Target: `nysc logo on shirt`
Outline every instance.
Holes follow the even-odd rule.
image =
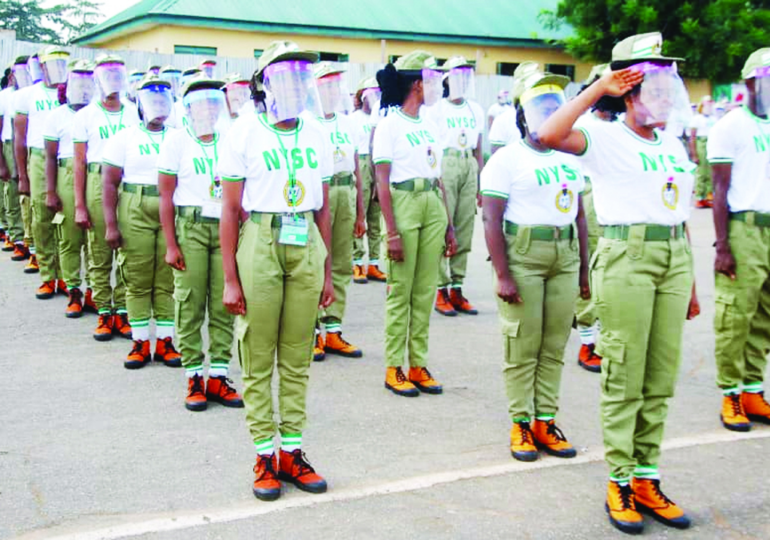
[[[447,128],[458,128],[475,129],[476,125],[476,121],[474,117],[469,118],[467,117],[447,117]]]
[[[99,131],[100,139],[104,140],[109,139],[111,135],[114,135],[125,128],[124,124],[120,124],[115,126],[109,125],[110,126],[104,125],[99,127]]]
[[[538,186],[549,185],[552,181],[555,183],[559,183],[563,181],[574,181],[578,179],[578,174],[576,170],[566,165],[560,165],[562,166],[557,166],[535,169],[535,173],[538,184]]]
[[[418,146],[422,144],[435,143],[435,141],[429,131],[425,130],[421,130],[415,132],[407,133],[406,137],[412,148],[413,147]]]
[[[35,110],[38,112],[45,111],[49,111],[59,107],[60,103],[57,98],[53,100],[45,99],[43,100],[37,100],[35,103]]]
[[[563,213],[569,213],[572,207],[574,200],[574,193],[568,189],[566,182],[565,184],[562,184],[562,189],[558,193],[556,197],[556,209]]]
[[[290,158],[291,164],[290,170],[295,171],[307,167],[314,169],[318,168],[317,153],[313,148],[308,148],[304,149],[298,148],[292,148],[290,152],[285,149],[275,149],[263,152],[263,157],[267,171],[281,170],[281,163],[286,164]]]
[[[351,145],[352,143],[347,133],[342,133],[338,131],[330,134],[330,138],[333,145],[337,146],[347,144]]]
[[[146,155],[159,154],[159,150],[160,146],[159,144],[152,142],[154,143],[141,144],[138,146],[139,150],[139,155],[142,156]]]

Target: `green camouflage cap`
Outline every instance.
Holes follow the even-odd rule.
[[[191,67],[186,69],[182,72],[183,76],[195,75],[196,74],[201,73],[201,70],[197,67]]]
[[[14,61],[12,65],[26,65],[30,57],[27,55],[23,55],[21,56],[17,56]]]
[[[50,59],[62,58],[66,58],[70,56],[70,54],[67,50],[62,47],[55,45],[49,45],[40,50],[37,56],[38,56],[40,62],[44,62]]]
[[[164,80],[157,76],[149,72],[143,76],[137,86],[137,91],[148,87],[155,86],[163,86],[171,90],[171,85],[169,81]]]
[[[379,88],[379,85],[375,77],[365,77],[360,80],[356,89],[357,92],[363,90],[370,88]]]
[[[533,95],[528,91],[541,87],[550,87],[548,88],[543,88],[541,93],[554,93],[557,89],[563,91],[571,81],[569,77],[536,71],[529,74],[521,79],[521,85],[522,93],[516,98],[523,103],[528,101],[526,94]]]
[[[296,43],[289,41],[273,41],[259,58],[257,72],[259,78],[262,78],[264,69],[269,65],[275,63],[288,60],[302,60],[314,63],[318,61],[319,55],[314,52],[301,50]]]
[[[227,75],[224,79],[224,86],[235,83],[249,83],[250,81],[249,79],[244,77],[239,73],[232,73]]]
[[[315,65],[314,70],[315,79],[319,79],[333,74],[337,74],[342,73],[346,71],[339,63],[327,61],[323,61]]]
[[[181,75],[181,70],[171,65],[167,65],[160,70],[160,73],[180,73]]]
[[[416,50],[406,55],[402,56],[393,64],[397,71],[420,71],[425,68],[435,70],[439,70],[439,68],[435,57],[429,52],[422,50]]]
[[[748,79],[756,77],[760,68],[762,68],[770,66],[770,48],[761,48],[750,55],[745,63],[741,73],[743,79]]]
[[[593,67],[587,78],[584,83],[585,85],[589,85],[599,78],[603,76],[606,72],[610,70],[609,64],[598,64]]]
[[[530,75],[534,73],[543,74],[541,73],[538,62],[528,61],[520,63],[515,70],[513,76],[513,85],[511,93],[511,98],[513,106],[517,106],[519,98],[526,88],[523,85],[525,79]]]
[[[670,62],[682,62],[682,58],[668,57],[662,56],[662,49],[663,41],[661,32],[653,32],[649,33],[631,36],[619,42],[613,47],[611,67],[612,70],[619,70],[638,63],[651,61]]]
[[[104,54],[96,57],[96,67],[103,65],[110,64],[116,64],[125,65],[124,61],[121,57],[114,55]]]
[[[457,55],[448,59],[440,68],[445,71],[449,71],[456,68],[467,67],[475,68],[475,66],[467,60],[464,56]]]
[[[94,71],[95,65],[92,61],[84,59],[74,59],[68,63],[68,69],[70,72],[81,73],[91,73]]]
[[[182,86],[181,91],[182,97],[186,96],[189,92],[200,89],[215,89],[219,90],[225,85],[224,81],[209,78],[202,72],[187,80]]]

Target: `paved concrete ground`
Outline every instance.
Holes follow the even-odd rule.
[[[7,378],[0,421],[0,538],[141,538],[145,539],[322,538],[621,538],[607,523],[602,506],[607,471],[603,462],[598,411],[598,376],[583,371],[574,363],[580,341],[575,332],[567,350],[559,424],[581,452],[572,462],[548,457],[533,465],[521,465],[510,458],[508,443],[509,422],[500,371],[502,347],[488,263],[479,220],[466,293],[482,311],[478,317],[433,318],[431,330],[431,369],[445,387],[445,395],[403,399],[383,390],[383,284],[352,285],[344,335],[366,351],[361,360],[332,358],[312,366],[305,448],[311,461],[330,483],[329,494],[314,497],[287,487],[280,502],[260,503],[250,495],[254,454],[241,411],[212,406],[203,414],[184,410],[184,372],[154,365],[137,372],[124,371],[121,363],[131,344],[123,339],[101,344],[89,337],[96,320],[92,315],[73,322],[64,318],[64,297],[42,302],[33,298],[38,278],[22,274],[21,265],[0,254],[0,335],[4,337],[0,363]],[[685,351],[677,395],[672,403],[662,468],[668,493],[692,512],[696,526],[688,532],[671,531],[651,522],[646,535],[653,538],[770,538],[769,427],[759,427],[745,439],[721,429],[718,419],[720,397],[714,385],[713,336],[712,230],[709,211],[697,211],[692,222],[702,316],[686,326]],[[240,389],[240,374],[236,366],[232,375]]]

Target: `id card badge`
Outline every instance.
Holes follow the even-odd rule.
[[[51,222],[54,225],[62,225],[65,220],[65,215],[61,212],[57,212],[52,219]]]
[[[204,202],[201,208],[201,216],[203,217],[221,219],[222,211],[222,205],[221,201],[215,200]]]
[[[283,245],[306,246],[308,241],[308,222],[304,217],[297,215],[284,215],[281,219],[281,225],[278,242]]]

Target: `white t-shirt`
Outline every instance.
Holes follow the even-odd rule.
[[[138,114],[136,107],[123,104],[120,111],[113,112],[107,111],[98,100],[88,105],[75,114],[73,129],[73,139],[75,143],[87,143],[87,163],[101,163],[106,141],[112,136],[128,127],[138,125],[139,121]]]
[[[111,165],[123,169],[123,183],[133,184],[158,185],[158,170],[157,163],[161,145],[170,132],[167,128],[160,132],[149,132],[142,123],[127,128],[117,132],[106,141],[102,157],[102,162],[107,165]]]
[[[360,109],[352,113],[351,117],[355,124],[355,132],[354,143],[356,144],[357,150],[359,156],[368,156],[370,152],[370,141],[371,133],[375,119],[372,115],[368,115],[362,110]]]
[[[333,174],[333,150],[327,132],[318,120],[302,115],[295,130],[280,130],[269,124],[263,112],[256,117],[251,114],[237,118],[224,138],[219,149],[218,174],[224,181],[245,181],[242,204],[243,210],[268,213],[308,212],[321,209],[323,205],[323,183],[329,181]],[[294,188],[297,204],[294,208],[290,206],[290,169],[296,174]]]
[[[335,114],[332,119],[318,118],[318,120],[323,126],[327,132],[333,151],[333,170],[334,174],[341,173],[354,173],[356,165],[356,155],[357,147],[355,141],[355,133],[356,131],[354,122],[350,117],[340,114]]]
[[[698,114],[693,117],[689,127],[688,134],[689,137],[689,130],[696,129],[696,137],[708,137],[712,128],[716,123],[717,119],[713,116],[707,116],[702,114]]]
[[[761,119],[753,115],[744,105],[728,113],[715,124],[711,131],[707,144],[708,161],[713,164],[726,163],[732,164],[731,182],[727,195],[727,201],[730,212],[752,211],[770,213],[770,119]]]
[[[639,137],[623,122],[618,120],[614,122],[591,122],[580,128],[587,136],[587,148],[580,160],[581,165],[591,173],[592,190],[598,222],[602,225],[656,224],[669,226],[683,223],[690,217],[694,164],[690,162],[682,142],[674,136],[661,130],[655,130],[655,141],[650,141]]]
[[[26,115],[28,120],[27,131],[27,148],[34,148],[43,149],[44,145],[43,136],[43,129],[45,125],[47,117],[51,114],[54,109],[60,107],[57,88],[48,88],[41,82],[32,86],[30,91],[20,96],[16,103],[16,113]]]
[[[443,149],[437,135],[435,126],[423,117],[413,118],[403,113],[400,109],[389,111],[387,116],[379,121],[373,138],[373,164],[386,163],[391,163],[390,183],[398,183],[417,178],[439,178],[441,174],[441,161]]]
[[[522,138],[516,122],[517,113],[516,108],[508,108],[495,119],[489,132],[489,136],[490,144],[497,146],[505,146]]]
[[[76,112],[70,107],[66,105],[58,108],[49,115],[43,130],[43,134],[44,140],[58,142],[58,146],[57,159],[63,159],[72,158],[74,155],[74,145],[72,135],[72,124]]]
[[[173,198],[174,206],[191,206],[202,207],[209,203],[216,203],[221,205],[221,184],[216,173],[219,155],[223,146],[222,138],[218,134],[211,143],[205,143],[197,139],[186,129],[170,131],[163,144],[157,164],[160,173],[177,176],[177,185]]]
[[[489,108],[487,113],[487,117],[492,117],[493,121],[500,115],[511,107],[510,105],[502,105],[498,102],[494,102]]]
[[[437,127],[441,143],[444,149],[451,148],[458,150],[476,149],[479,135],[484,132],[484,122],[483,111],[477,103],[465,100],[459,106],[446,99],[442,99],[438,104],[428,109],[431,119]]]
[[[482,195],[508,200],[503,219],[519,225],[534,226],[538,225],[563,227],[574,223],[577,215],[579,194],[584,190],[585,183],[577,159],[571,155],[551,150],[544,152],[536,151],[522,140],[515,144],[509,145],[497,151],[490,159],[481,173],[480,184]]]
[[[4,142],[11,141],[13,137],[13,120],[15,113],[15,99],[16,95],[15,90],[12,86],[10,86],[0,92],[0,113],[3,117],[2,136],[2,141]]]

